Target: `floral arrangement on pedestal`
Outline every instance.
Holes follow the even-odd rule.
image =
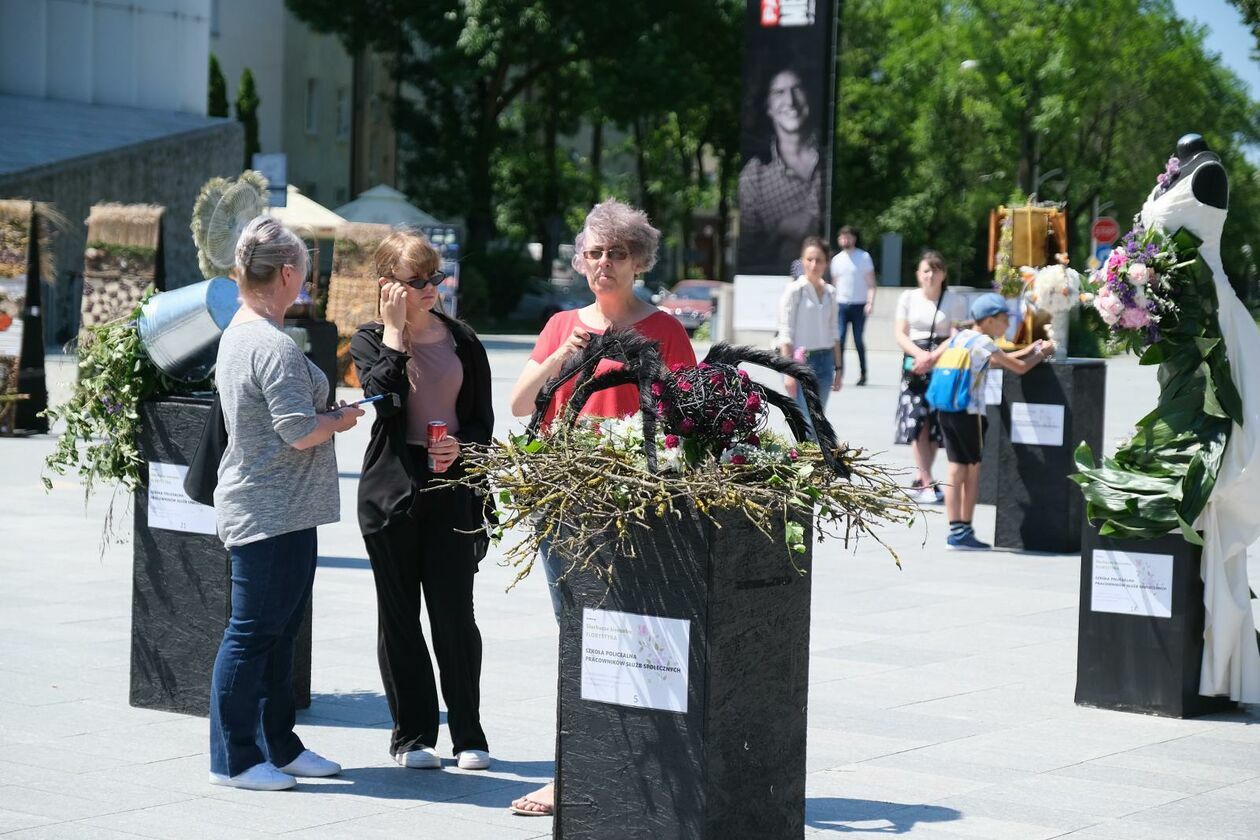
[[[1093,274],[1094,306],[1111,333],[1111,343],[1114,348],[1138,353],[1159,340],[1163,331],[1174,326],[1178,316],[1177,292],[1184,284],[1197,257],[1197,244],[1188,233],[1180,243],[1160,230],[1145,230],[1140,225],[1128,233],[1112,251],[1104,265]]]
[[[502,518],[495,536],[520,525],[525,536],[505,556],[524,578],[543,544],[578,566],[612,574],[595,559],[612,543],[621,558],[634,557],[630,533],[664,517],[696,514],[713,519],[721,512],[738,511],[766,536],[783,528],[786,559],[805,551],[805,520],[812,523],[819,536],[871,537],[886,547],[874,529],[882,524],[912,524],[919,511],[891,473],[865,452],[837,442],[821,411],[814,378],[808,368],[764,351],[718,344],[698,366],[663,368],[653,343],[634,334],[615,332],[596,337],[543,391],[528,432],[466,452],[464,485],[495,487]],[[804,417],[791,399],[756,382],[737,365],[741,359],[787,371],[805,387],[819,444],[794,442],[767,428],[770,406],[782,410],[797,440],[807,438]],[[638,381],[642,410],[629,418],[580,418],[575,411],[595,389]],[[568,411],[541,430],[542,413],[559,383],[580,374]],[[601,376],[592,376],[595,363],[614,357],[627,367]]]
[[[86,327],[80,334],[78,348],[78,378],[68,401],[44,410],[51,424],[64,424],[53,452],[46,457],[42,482],[46,490],[52,490],[51,474],[77,473],[87,498],[98,485],[112,486],[115,493],[123,491],[128,499],[141,482],[142,460],[136,443],[140,420],[138,408],[140,401],[162,395],[208,390],[210,381],[187,383],[174,380],[157,368],[144,350],[136,324],[143,306],[156,292],[151,286],[135,308],[125,317],[101,325]],[[105,537],[113,533],[113,502],[105,522]]]
[[[1071,478],[1082,487],[1090,520],[1103,520],[1101,535],[1149,540],[1179,529],[1189,542],[1202,544],[1192,526],[1211,494],[1233,422],[1243,423],[1241,399],[1233,383],[1216,315],[1218,306],[1213,279],[1198,255],[1199,240],[1183,228],[1172,235],[1139,226],[1128,232],[1090,281],[1094,306],[1109,329],[1112,348],[1138,353],[1142,365],[1159,365],[1160,398],[1154,410],[1139,421],[1131,439],[1124,443],[1113,457],[1096,464],[1092,453],[1084,444],[1075,452],[1079,472]]]
[[[1021,276],[1022,272],[1013,266],[1014,238],[1014,216],[1008,212],[1001,221],[994,271],[993,288],[1005,298],[1019,297],[1024,291],[1024,284]]]
[[[1078,272],[1063,263],[1056,263],[1036,271],[1026,295],[1037,311],[1051,318],[1047,330],[1048,337],[1060,344],[1066,355],[1069,335],[1070,312],[1082,301],[1081,278]]]

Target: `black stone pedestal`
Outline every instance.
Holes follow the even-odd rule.
[[[780,532],[767,540],[738,513],[724,516],[722,529],[696,517],[655,520],[649,529],[633,529],[635,555],[616,558],[611,586],[593,572],[572,571],[559,585],[564,604],[560,642],[557,761],[557,806],[553,837],[568,840],[718,840],[803,838],[810,592],[811,578],[793,569]],[[582,698],[584,667],[593,679],[601,663],[618,663],[630,648],[652,668],[679,668],[687,675],[685,712],[656,709]],[[596,632],[595,610],[679,619],[689,623],[689,651],[685,658],[656,660],[652,637],[629,631],[620,643]],[[796,556],[799,568],[809,571],[809,553]],[[622,673],[637,669],[633,658]]]
[[[998,479],[1000,451],[1001,425],[1000,404],[986,405],[986,418],[988,422],[983,444],[977,499],[979,504],[996,505],[998,495]],[[994,371],[990,371],[988,375],[993,376]]]
[[[130,704],[134,706],[205,716],[209,708],[209,691],[212,667],[230,612],[231,579],[228,553],[216,535],[152,528],[148,524],[148,483],[134,493],[134,548]],[[173,397],[141,404],[141,430],[137,444],[144,461],[187,465],[196,447],[211,406],[210,398]],[[294,667],[293,692],[299,709],[310,706],[311,632],[310,603],[298,639]]]
[[[336,325],[330,321],[308,318],[286,319],[285,326],[298,327],[306,330],[309,343],[306,355],[327,377],[329,384],[329,406],[336,405],[336,389],[339,379],[337,360],[338,333]]]
[[[1074,554],[1080,552],[1083,501],[1079,488],[1068,478],[1076,469],[1072,454],[1082,440],[1096,452],[1102,450],[1106,380],[1106,364],[1100,359],[1068,359],[1040,364],[1023,376],[1008,372],[1004,375],[997,457],[997,485],[995,546],[1008,549]],[[1048,427],[1039,427],[1046,436],[1041,443],[1015,442],[1018,434],[1027,441],[1031,429],[1019,419],[1029,412],[1035,417],[1053,418],[1057,407],[1062,407],[1061,434]]]
[[[1232,709],[1236,704],[1227,697],[1205,697],[1198,693],[1204,642],[1204,591],[1200,573],[1201,550],[1174,534],[1155,540],[1124,540],[1098,536],[1097,528],[1086,525],[1081,556],[1081,570],[1076,703],[1092,707],[1181,718],[1194,717]],[[1121,572],[1105,552],[1121,552],[1144,555],[1140,573],[1134,574],[1127,563],[1120,563]],[[1164,605],[1156,594],[1166,592]]]

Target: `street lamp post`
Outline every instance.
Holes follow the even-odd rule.
[[[1034,161],[1033,180],[1033,189],[1029,200],[1035,202],[1040,191],[1041,185],[1046,182],[1065,175],[1063,168],[1055,168],[1044,174],[1039,174],[1040,161]]]

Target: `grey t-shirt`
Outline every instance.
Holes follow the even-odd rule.
[[[217,354],[216,379],[229,440],[218,469],[218,483],[214,496],[219,536],[228,548],[339,520],[339,486],[333,440],[300,451],[291,445],[316,429],[316,412],[326,405],[329,384],[323,373],[304,356],[292,339],[270,322],[262,319],[230,326],[222,336]]]

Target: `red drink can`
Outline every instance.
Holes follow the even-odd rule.
[[[447,424],[443,421],[430,421],[427,425],[427,448],[429,449],[428,460],[428,468],[434,473],[440,472],[436,467],[435,460],[431,450],[435,443],[447,437]]]

